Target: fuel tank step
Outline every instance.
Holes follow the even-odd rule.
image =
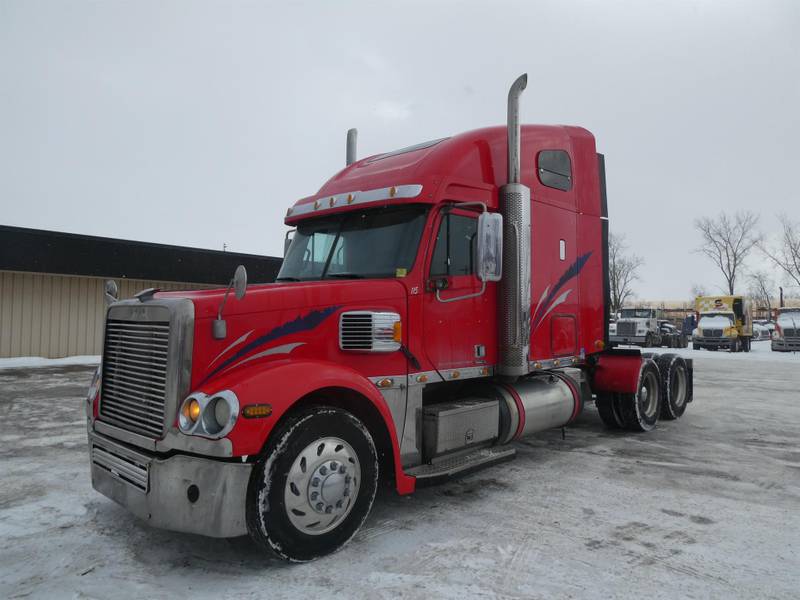
[[[463,475],[478,469],[511,460],[515,457],[517,449],[505,447],[491,447],[478,449],[468,453],[449,458],[441,459],[432,464],[425,464],[406,470],[407,474],[416,477],[418,486],[432,485],[457,476]]]

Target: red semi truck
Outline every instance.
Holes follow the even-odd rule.
[[[678,418],[692,399],[692,364],[674,355],[662,355],[656,361],[633,350],[608,349],[608,227],[603,160],[589,131],[578,127],[518,125],[518,100],[527,80],[523,74],[509,90],[507,127],[489,127],[356,161],[354,130],[348,134],[347,165],[315,194],[290,207],[284,222],[295,229],[276,283],[248,286],[241,267],[226,289],[190,292],[142,291],[133,299],[111,302],[107,311],[103,360],[89,391],[87,409],[93,487],[156,527],[217,537],[250,535],[265,548],[289,560],[306,561],[341,548],[368,516],[380,478],[405,495],[416,487],[513,458],[515,439],[570,424],[592,400],[607,426],[647,432],[662,418]]]

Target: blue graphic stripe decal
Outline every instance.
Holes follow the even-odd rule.
[[[567,282],[578,274],[582,269],[592,254],[591,251],[577,258],[575,262],[568,268],[550,292],[545,300],[541,303],[532,319],[534,330],[539,324],[539,323],[546,313],[547,309]]]
[[[225,360],[203,379],[200,386],[242,357],[268,343],[289,335],[314,329],[341,306],[333,306],[324,309],[312,311],[305,315],[299,316],[295,319],[278,326],[244,346],[229,358]]]

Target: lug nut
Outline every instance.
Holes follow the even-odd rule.
[[[319,478],[315,477],[314,477],[311,482],[311,485],[314,487],[318,487],[320,483],[320,482]]]
[[[346,467],[343,465],[342,464],[339,468],[339,472],[340,474],[344,474],[346,471]]]
[[[331,471],[336,471],[338,467],[338,463],[336,461],[332,461],[330,464],[330,467]]]
[[[348,497],[350,495],[350,491],[349,488],[345,488],[343,492],[343,496]]]
[[[328,505],[325,509],[325,513],[328,514],[330,514],[332,511],[333,506]]]
[[[320,503],[317,503],[315,507],[318,511],[322,511],[324,507],[323,503],[319,502]]]
[[[324,476],[327,472],[327,468],[325,466],[321,466],[319,470],[319,473]]]
[[[343,500],[339,500],[336,504],[336,508],[342,508],[343,504]]]
[[[312,492],[310,498],[311,496],[311,500],[315,500],[318,498],[319,494],[316,492]]]
[[[348,476],[345,476],[345,483],[348,484],[349,484],[351,480],[351,476],[350,475],[346,475]]]

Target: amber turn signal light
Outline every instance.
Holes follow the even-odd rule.
[[[272,413],[272,408],[270,404],[255,404],[244,407],[242,411],[242,415],[246,418],[260,418],[269,417]]]
[[[201,411],[199,402],[195,399],[193,399],[189,402],[184,404],[182,410],[183,415],[192,422],[196,422],[200,415],[200,411]]]

